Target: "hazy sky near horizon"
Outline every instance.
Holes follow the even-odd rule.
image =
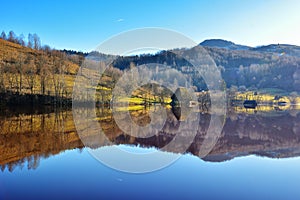
[[[300,0],[228,0],[224,1],[220,0],[211,0],[207,1],[197,0],[164,0],[158,1],[126,0],[88,0],[84,1],[76,0],[54,0],[50,1],[30,0],[18,1],[1,1],[0,24],[0,31],[4,30],[8,33],[11,29],[18,35],[23,33],[26,37],[28,33],[36,33],[40,36],[42,43],[58,49],[71,49],[85,51],[93,50],[100,43],[114,35],[129,30],[146,27],[156,27],[165,28],[177,31],[191,38],[196,42],[199,43],[206,39],[217,38],[229,40],[239,44],[243,44],[253,46],[270,44],[271,43],[284,43],[300,45]]]

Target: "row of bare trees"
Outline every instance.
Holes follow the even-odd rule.
[[[30,48],[38,50],[42,48],[40,37],[35,33],[33,34],[29,33],[26,42],[25,36],[22,34],[18,36],[12,31],[9,31],[8,35],[7,33],[6,35],[5,31],[2,31],[0,38],[14,43],[19,44],[23,46],[26,46]]]
[[[16,59],[8,61],[0,60],[0,92],[12,92],[20,94],[30,93],[31,94],[49,95],[57,97],[70,97],[71,93],[70,89],[68,89],[66,84],[65,77],[68,71],[68,67],[63,54],[55,55],[50,56],[42,52],[42,53],[35,55],[29,54],[19,53]]]

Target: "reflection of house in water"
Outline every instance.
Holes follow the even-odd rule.
[[[190,102],[194,100],[193,96],[194,94],[186,88],[180,87],[181,88],[177,88],[177,89],[173,95],[171,97],[172,101],[171,102],[172,110],[174,114],[178,120],[185,120],[188,114],[189,114]]]
[[[281,96],[277,95],[274,97],[274,104],[280,106],[285,106],[289,103]]]
[[[209,111],[211,104],[209,93],[208,91],[196,92],[186,89],[188,88],[180,87],[175,92],[171,97],[171,102],[172,110],[176,117],[181,120],[185,120],[187,115],[189,114],[191,109],[189,108],[197,107],[201,111],[205,111],[205,112]]]
[[[179,87],[171,97],[172,100],[171,103],[172,106],[184,107],[188,107],[189,103],[189,102],[193,100],[193,96],[192,92],[188,90],[189,89],[183,87]]]
[[[296,106],[295,101],[288,96],[275,95],[270,93],[260,93],[248,91],[247,92],[241,93],[235,93],[233,96],[231,93],[230,103],[231,109],[232,109],[238,112],[251,113],[258,113],[260,112],[268,114],[269,112],[278,111],[280,112],[295,109]]]
[[[255,109],[257,105],[257,104],[256,100],[245,100],[243,104],[245,108]]]

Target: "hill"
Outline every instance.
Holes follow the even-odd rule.
[[[50,68],[54,67],[52,61],[56,59],[58,59],[66,65],[66,73],[72,74],[76,74],[79,68],[79,63],[74,62],[76,61],[71,61],[72,57],[67,57],[65,53],[60,53],[60,51],[54,50],[48,50],[40,49],[42,50],[37,50],[30,48],[11,42],[1,39],[0,40],[0,61],[4,62],[4,64],[9,64],[14,65],[12,64],[18,63],[18,58],[19,60],[21,56],[24,59],[28,58],[32,58],[37,61],[40,57],[44,56],[45,62],[45,63],[50,65]]]
[[[219,69],[226,84],[227,88],[234,87],[256,90],[258,89],[271,88],[279,89],[288,92],[300,92],[300,56],[296,56],[299,47],[291,45],[284,45],[279,48],[285,49],[286,54],[278,53],[281,50],[277,48],[273,51],[270,50],[271,46],[246,49],[233,50],[229,48],[223,48],[225,44],[232,45],[233,43],[226,41],[221,44],[219,42],[219,47],[213,47],[205,46],[204,48],[214,61]],[[189,62],[178,56],[174,52],[178,52],[185,51],[191,54],[195,53],[200,46],[197,46],[189,50],[183,49],[172,51],[164,51],[160,52],[155,55],[148,55],[125,57],[118,57],[113,63],[115,67],[123,70],[129,68],[131,62],[137,65],[149,63],[156,63],[165,64],[185,73],[182,69],[186,66],[192,66]],[[202,79],[196,76],[196,72],[188,72],[187,75],[195,78],[193,83],[199,91],[208,89]]]
[[[25,47],[15,43],[0,39],[0,93],[8,94],[10,95],[1,95],[4,99],[8,99],[12,96],[29,94],[33,95],[52,96],[62,99],[62,98],[71,98],[74,76],[77,72],[79,68],[79,61],[77,64],[74,58],[56,50],[42,49],[37,50],[32,48]]]
[[[295,45],[283,44],[269,44],[271,45],[262,46],[254,48],[253,48],[250,50],[261,52],[267,52],[276,53],[281,56],[286,55],[292,56],[296,56],[299,57],[300,55],[300,47]]]
[[[98,74],[99,66],[106,66],[101,63],[103,59],[110,58],[110,56],[94,52],[89,55],[85,53],[65,50],[54,50],[49,47],[36,49],[27,47],[18,43],[0,39],[0,104],[38,104],[42,105],[46,104],[57,105],[70,105],[72,97],[74,84],[77,73],[84,60],[84,64],[90,66],[81,70],[78,76],[82,82],[88,82],[89,77],[86,75],[96,75],[99,81],[97,89],[97,99],[101,99],[101,102],[108,102],[111,97],[111,91],[114,86],[115,79],[120,77],[121,71],[111,67],[106,70],[101,78]],[[85,85],[88,90],[92,85]],[[96,58],[92,61],[90,57]],[[102,60],[98,59],[100,56]]]
[[[236,44],[230,41],[219,39],[209,39],[200,43],[199,45],[206,47],[211,47],[222,48],[230,50],[247,50],[251,48],[252,47],[241,45]]]
[[[82,80],[86,80],[90,75],[97,76],[98,82],[96,88],[98,101],[107,103],[111,100],[112,94],[112,90],[122,74],[132,66],[136,66],[149,63],[155,63],[166,64],[175,70],[181,71],[186,76],[192,77],[194,86],[196,86],[198,91],[207,90],[206,84],[199,74],[194,71],[190,71],[191,64],[186,60],[178,56],[177,53],[185,51],[191,54],[196,53],[201,46],[197,46],[190,49],[177,49],[173,51],[161,51],[154,55],[150,54],[129,57],[106,55],[96,51],[89,54],[67,50],[58,51],[45,48],[36,49],[25,47],[15,43],[0,39],[0,93],[11,94],[13,93],[14,99],[19,95],[29,94],[37,98],[44,96],[51,96],[50,101],[54,101],[55,98],[66,99],[71,99],[75,77],[79,68],[84,60],[90,69],[85,68],[79,73]],[[227,88],[236,88],[239,90],[261,90],[267,88],[272,88],[287,93],[296,92],[300,92],[300,57],[296,55],[300,52],[300,47],[292,45],[271,45],[252,48],[245,46],[235,44],[229,41],[215,39],[213,40],[207,40],[201,43],[214,61],[221,72]],[[155,95],[150,92],[150,88],[160,90],[152,85],[149,85],[136,92],[133,96],[139,98],[137,102],[144,102],[145,93],[150,94],[152,101],[156,101],[157,96],[162,96],[159,94]],[[91,69],[98,69],[100,64],[106,60],[113,60],[110,67],[106,69],[101,78],[97,71]],[[7,99],[5,95],[1,95],[2,99]],[[181,81],[178,79],[173,81],[176,82]],[[82,96],[80,100],[86,100]],[[87,89],[92,86],[86,86]]]

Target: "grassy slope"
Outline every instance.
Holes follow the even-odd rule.
[[[65,58],[61,58],[56,55],[50,55],[45,52],[40,50],[36,50],[29,48],[1,39],[0,40],[0,61],[4,64],[8,65],[12,68],[16,64],[20,56],[22,56],[25,58],[32,56],[36,64],[37,62],[37,58],[44,56],[46,65],[48,65],[51,70],[54,66],[53,60],[61,60],[65,66],[65,73],[63,77],[67,92],[71,94],[72,89],[75,75],[79,69],[78,65],[73,63]],[[35,80],[34,89],[34,94],[40,94],[41,89],[40,86],[40,76],[36,73],[34,80]],[[53,77],[52,79],[50,73],[46,82],[48,87],[47,90],[52,95],[54,94]],[[28,77],[24,74],[23,81],[23,89],[22,93],[30,93],[29,86],[26,80]],[[3,74],[4,78],[4,83],[7,88],[9,88],[9,83],[8,81],[9,77],[12,77],[16,74],[7,73]],[[14,84],[16,85],[18,84],[15,80]],[[59,75],[54,75],[57,76]]]
[[[55,67],[53,60],[58,60],[62,61],[65,66],[65,71],[61,78],[62,78],[66,88],[67,94],[63,96],[70,98],[72,94],[75,78],[80,66],[71,62],[65,57],[60,57],[55,54],[50,54],[40,50],[36,50],[29,48],[1,39],[0,40],[0,62],[3,64],[9,65],[9,67],[14,67],[18,61],[19,57],[22,56],[26,58],[31,56],[37,66],[37,59],[42,56],[46,59],[45,63],[50,69]],[[96,89],[96,99],[107,102],[111,99],[112,89],[115,86],[111,83],[113,82],[113,78],[106,74],[101,77],[96,72],[91,70],[83,69],[82,74],[84,75],[79,77],[80,82],[88,83],[88,76],[96,76],[93,78],[100,80],[102,86],[93,87],[93,89]],[[133,104],[143,104],[145,101],[142,96],[143,93],[148,93],[147,91],[139,90],[133,93],[134,98],[129,99],[129,102]],[[46,94],[50,93],[53,97],[55,95],[54,89],[53,76],[57,77],[62,75],[54,74],[49,74],[46,81],[47,89]],[[3,74],[4,82],[6,89],[10,87],[9,79],[14,79],[14,85],[18,87],[19,81],[15,78],[11,78],[17,76],[16,74],[8,73]],[[40,75],[36,74],[34,80],[35,80],[34,89],[34,94],[41,94]],[[28,78],[26,74],[23,75],[23,85],[22,94],[28,94],[31,92],[28,84],[26,80]],[[154,95],[144,95],[148,102],[155,101]],[[86,89],[91,88],[91,86],[85,85]],[[86,97],[81,98],[86,100]],[[17,91],[14,88],[13,91]],[[106,97],[102,97],[103,94]]]
[[[46,53],[40,50],[37,50],[22,46],[18,44],[13,43],[2,39],[0,39],[0,60],[1,60],[7,63],[14,63],[18,58],[19,54],[21,54],[25,56],[32,55],[33,57],[37,57],[42,55]],[[79,68],[79,66],[65,59],[64,61],[67,66],[68,72],[72,74],[76,74]],[[47,62],[49,63],[51,62],[50,59],[54,56],[48,56],[48,58]]]

